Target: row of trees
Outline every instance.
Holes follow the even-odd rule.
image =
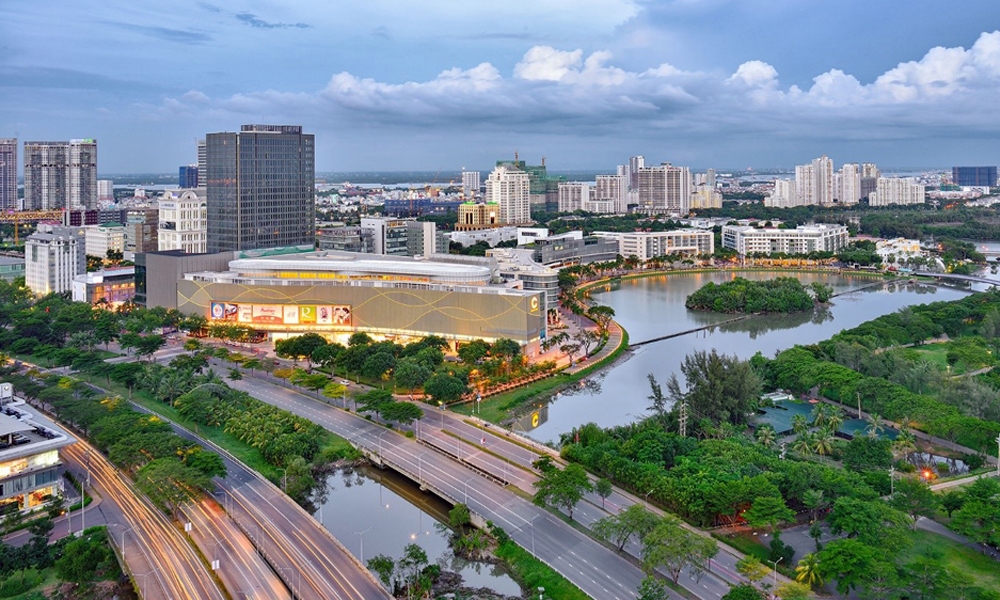
[[[752,281],[739,277],[718,285],[711,281],[687,297],[685,306],[690,309],[727,313],[786,313],[806,311],[814,307],[815,302],[823,303],[828,301],[833,292],[830,287],[818,282],[805,287],[797,278],[781,277],[764,281]]]

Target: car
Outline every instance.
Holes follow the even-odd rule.
[[[339,383],[346,386],[351,384],[352,383],[348,380],[340,380]]]

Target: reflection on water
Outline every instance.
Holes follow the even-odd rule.
[[[501,594],[517,596],[521,594],[520,586],[498,565],[468,561],[454,556],[448,543],[451,532],[446,526],[450,505],[429,493],[421,492],[414,483],[390,470],[380,470],[366,466],[354,469],[344,469],[328,475],[325,486],[321,485],[314,501],[319,508],[314,516],[357,557],[361,558],[362,546],[365,561],[381,553],[399,560],[406,545],[414,542],[425,550],[430,561],[438,564],[444,569],[460,573],[466,587],[489,588]]]
[[[594,422],[607,427],[634,421],[645,416],[650,392],[646,374],[653,373],[661,383],[675,372],[686,355],[696,350],[716,350],[746,359],[758,351],[769,357],[796,344],[812,344],[826,339],[838,332],[907,306],[929,302],[955,300],[967,295],[968,291],[929,285],[892,284],[849,293],[834,298],[827,309],[795,315],[765,315],[643,346],[637,349],[629,359],[598,375],[590,377],[586,386],[563,391],[548,407],[548,420],[529,433],[535,440],[557,442],[559,435],[587,422]],[[684,304],[686,297],[708,282],[722,283],[738,276],[753,280],[769,279],[778,276],[794,276],[807,285],[816,281],[829,285],[838,293],[873,284],[872,278],[825,273],[755,272],[680,273],[662,277],[624,281],[613,290],[604,288],[590,292],[594,299],[615,309],[617,319],[625,328],[634,342],[680,332],[725,320],[731,316],[687,310]]]

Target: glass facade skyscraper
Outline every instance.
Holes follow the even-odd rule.
[[[17,138],[0,138],[0,210],[14,210],[18,208],[17,185],[18,143]]]
[[[315,244],[315,144],[313,134],[303,134],[301,126],[257,125],[243,125],[239,133],[227,132],[208,134],[206,138],[206,151],[208,231],[208,252],[217,252]]]
[[[980,167],[953,167],[953,183],[960,186],[967,187],[992,187],[997,185],[997,166],[982,166]]]
[[[190,189],[199,187],[199,177],[198,167],[195,165],[190,165],[188,166],[180,166],[179,171],[178,184],[181,189]]]

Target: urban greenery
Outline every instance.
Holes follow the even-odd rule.
[[[832,295],[832,288],[816,281],[807,287],[796,278],[782,277],[764,281],[752,281],[739,277],[718,285],[711,281],[687,297],[685,306],[690,309],[727,313],[785,313],[800,312],[813,309],[816,303],[826,303]]]

